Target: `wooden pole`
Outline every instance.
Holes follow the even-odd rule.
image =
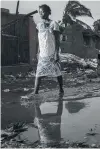
[[[17,1],[16,12],[16,17],[19,13],[19,10],[18,12],[19,8],[19,0]]]
[[[18,54],[17,52],[18,60],[18,65],[20,62],[20,33],[21,35],[20,30],[20,23],[19,25],[20,21],[17,21],[15,24],[15,36],[16,34],[16,29],[18,32],[18,36],[17,34],[18,38],[18,42],[17,40],[18,44],[17,42],[18,46]],[[16,20],[18,18],[19,10],[18,12],[19,8],[19,0],[17,1],[16,12]]]

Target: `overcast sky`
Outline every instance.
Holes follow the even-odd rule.
[[[62,18],[63,11],[65,7],[65,6],[68,1],[27,1],[29,0],[25,1],[22,1],[20,0],[19,11],[19,13],[23,13],[26,14],[32,11],[37,10],[38,10],[38,6],[42,4],[46,4],[50,6],[52,11],[52,13],[51,18],[55,20],[61,20]],[[91,10],[92,14],[94,19],[87,17],[79,17],[79,19],[85,22],[89,25],[92,26],[94,21],[95,20],[100,19],[100,1],[85,1],[81,0],[80,3],[84,5]],[[8,1],[2,0],[1,2],[1,6],[2,8],[6,8],[10,10],[10,13],[14,13],[16,12],[16,8],[17,0],[12,1]],[[39,20],[40,19],[38,14],[35,14],[34,17],[35,22],[37,23]]]

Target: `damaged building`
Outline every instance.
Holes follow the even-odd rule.
[[[100,50],[100,35],[97,34],[93,31],[91,29],[85,28],[82,26],[78,24],[74,23],[73,25],[70,25],[66,27],[62,35],[61,36],[61,52],[64,53],[69,53],[73,54],[82,58],[97,58],[98,50]]]
[[[37,38],[36,27],[35,23],[33,19],[33,16],[29,16],[25,17],[27,15],[25,14],[18,14],[16,17],[16,14],[12,14],[8,9],[2,8],[1,9],[1,27],[2,31],[1,36],[1,65],[4,66],[10,65],[23,64],[32,64],[33,62],[33,60],[36,55]],[[16,20],[18,21],[13,21]]]

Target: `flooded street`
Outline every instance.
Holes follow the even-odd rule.
[[[39,95],[34,96],[32,95],[28,98],[30,94],[33,90],[34,85],[34,79],[26,81],[14,83],[12,85],[4,84],[2,86],[1,114],[2,140],[2,147],[100,147],[100,120],[99,116],[100,110],[100,78],[89,80],[80,80],[82,79],[77,80],[74,78],[68,78],[65,73],[64,78],[64,88],[65,92],[63,96],[59,96],[58,91],[58,87],[56,79],[51,80],[45,79],[40,89]],[[9,91],[8,89],[9,86]]]

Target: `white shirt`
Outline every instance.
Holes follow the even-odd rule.
[[[52,56],[55,52],[55,38],[53,32],[54,30],[59,31],[59,26],[57,22],[51,20],[49,21],[45,21],[47,22],[42,21],[42,22],[37,24],[38,34],[39,43],[40,55],[41,57],[45,57]]]

